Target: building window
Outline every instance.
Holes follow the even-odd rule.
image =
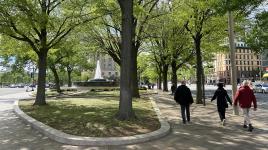
[[[108,72],[109,76],[111,76],[111,72]]]
[[[110,69],[112,65],[109,63],[108,66]]]
[[[259,61],[257,61],[257,65],[259,65]]]

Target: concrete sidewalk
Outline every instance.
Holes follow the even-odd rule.
[[[191,107],[191,124],[182,124],[180,113],[180,109],[179,105],[175,103],[172,96],[167,93],[160,92],[156,97],[156,101],[160,109],[162,114],[170,123],[172,127],[172,131],[171,134],[164,138],[146,143],[136,145],[126,146],[122,146],[121,149],[139,149],[174,150],[183,150],[187,149],[196,150],[226,150],[224,149],[233,150],[241,149],[246,150],[268,150],[268,133],[267,129],[268,121],[267,123],[268,113],[267,109],[262,108],[255,112],[251,112],[253,117],[252,122],[255,128],[252,133],[242,128],[243,118],[242,116],[236,116],[232,114],[232,109],[228,108],[226,116],[227,120],[226,126],[222,126],[219,119],[215,102],[207,102],[207,106],[193,104]],[[111,148],[115,150],[117,148]]]
[[[268,150],[268,135],[267,126],[268,110],[266,107],[260,108],[255,112],[251,112],[253,117],[252,122],[255,128],[252,134],[241,127],[243,120],[242,116],[234,116],[231,109],[227,110],[227,122],[225,127],[220,125],[215,103],[208,102],[207,106],[193,104],[191,108],[191,116],[192,123],[184,125],[181,121],[179,105],[174,101],[169,93],[165,93],[159,92],[159,94],[154,96],[156,98],[156,102],[162,114],[170,123],[172,127],[172,132],[166,137],[153,141],[131,145],[117,146],[93,147],[80,146],[64,145],[51,140],[35,131],[25,124],[15,116],[11,109],[7,109],[11,104],[2,102],[0,106],[0,150],[15,150],[19,149],[30,150],[78,150],[151,150],[188,150],[186,149],[195,150],[235,150],[239,149],[248,150]]]

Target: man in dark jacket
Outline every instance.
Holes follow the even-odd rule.
[[[217,84],[218,88],[215,92],[213,98],[212,96],[211,102],[217,98],[217,108],[219,115],[221,121],[223,126],[225,125],[225,116],[226,108],[228,108],[227,100],[232,106],[232,102],[230,98],[227,93],[227,91],[223,88],[224,84],[223,83],[219,83]]]
[[[248,130],[249,131],[251,132],[253,129],[253,127],[250,120],[249,113],[252,104],[253,102],[254,107],[254,111],[258,110],[257,109],[257,105],[256,98],[254,94],[252,89],[250,89],[249,84],[250,83],[246,80],[244,81],[243,82],[242,87],[240,87],[235,96],[234,105],[236,106],[239,101],[239,106],[242,108],[244,117],[244,123],[243,127],[245,128],[249,127]]]
[[[190,122],[190,106],[193,102],[192,94],[191,93],[190,89],[186,86],[186,82],[184,81],[182,81],[180,87],[179,85],[175,92],[174,98],[177,103],[180,104],[181,108],[181,114],[184,125],[186,123],[186,119],[187,117],[187,121]],[[186,112],[186,116],[185,118],[185,114]]]

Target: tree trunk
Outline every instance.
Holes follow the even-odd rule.
[[[204,107],[206,105],[205,96],[206,98],[205,93],[205,83],[206,85],[205,79],[204,68],[202,68],[202,86],[203,96],[202,94],[203,99],[203,103]]]
[[[163,89],[162,88],[162,73],[160,73],[162,72],[158,73],[158,84],[157,82],[158,86],[157,84],[159,90]]]
[[[134,117],[135,117],[135,115],[132,106],[132,90],[131,86],[132,82],[132,75],[133,71],[131,66],[133,61],[130,59],[133,59],[132,54],[132,41],[134,36],[134,32],[132,27],[133,23],[133,0],[118,0],[121,9],[122,15],[122,34],[121,39],[122,37],[121,55],[120,84],[120,94],[119,111],[116,115],[116,118],[120,120],[128,120]]]
[[[196,104],[202,104],[202,69],[203,71],[202,60],[201,47],[201,38],[199,38],[198,35],[194,41],[195,41],[196,58],[196,64],[197,68],[196,72],[197,82],[196,81],[197,89],[196,100]]]
[[[60,82],[58,74],[54,64],[50,65],[50,68],[53,73],[54,77],[55,87],[56,85],[56,91],[59,93],[61,93],[60,84]]]
[[[168,69],[168,65],[164,65],[163,68],[163,91],[166,91],[167,93],[168,89],[168,84],[167,79]]]
[[[67,67],[68,81],[68,87],[72,87],[72,82],[71,77],[72,69],[69,67]]]
[[[176,68],[177,65],[175,60],[174,59],[171,63],[172,72],[172,76],[171,81],[172,79],[172,85],[176,85],[174,86],[177,87],[177,79],[178,81],[177,76],[177,66]]]
[[[138,82],[137,67],[137,58],[138,48],[134,47],[134,45],[131,46],[133,46],[132,51],[133,55],[132,53],[132,97],[139,98],[140,96],[138,86]]]
[[[45,91],[46,75],[47,56],[47,50],[45,50],[41,51],[38,55],[38,64],[39,68],[37,69],[39,69],[38,76],[38,85],[36,98],[34,104],[35,105],[46,105]]]

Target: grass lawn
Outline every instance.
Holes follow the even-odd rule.
[[[120,121],[114,118],[114,116],[118,110],[119,97],[100,97],[96,96],[95,98],[77,98],[47,99],[48,106],[33,106],[33,101],[20,101],[19,106],[25,113],[38,120],[54,128],[69,134],[82,136],[99,137],[116,137],[127,136],[146,133],[156,130],[160,128],[160,124],[154,110],[153,109],[150,100],[146,99],[136,99],[133,101],[133,105],[137,118],[129,121]]]
[[[94,91],[89,90],[85,92],[79,93],[82,91],[63,91],[62,94],[66,96],[71,95],[74,97],[76,96],[81,97],[93,97],[97,96],[112,97],[117,97],[121,94],[120,93],[119,89],[112,90],[106,89],[105,90],[100,88],[96,88],[96,90]],[[59,96],[59,94],[54,90],[49,90],[47,91],[46,92],[46,96],[49,97]],[[156,92],[152,90],[139,90],[140,95],[156,94]],[[33,94],[35,97],[36,93],[36,92],[34,92]]]

